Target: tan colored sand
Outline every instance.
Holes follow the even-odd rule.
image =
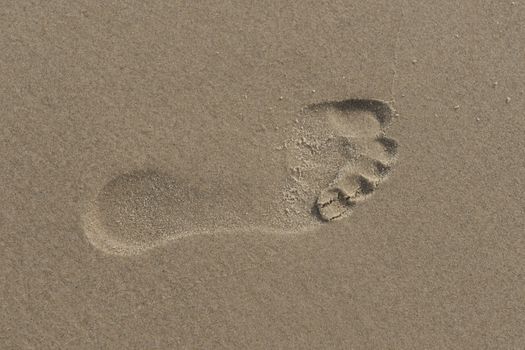
[[[525,63],[523,59],[525,4],[521,2],[430,1],[326,2],[321,1],[197,2],[180,3],[158,0],[146,2],[5,1],[0,8],[0,178],[0,349],[522,349],[525,345],[525,226],[524,197]],[[371,196],[354,207],[349,217],[323,225],[310,209],[316,193],[332,183],[344,159],[332,152],[314,153],[306,149],[331,149],[324,137],[342,130],[355,136],[374,134],[374,120],[361,112],[362,123],[347,126],[339,113],[318,121],[336,128],[303,128],[308,106],[353,98],[389,101],[398,113],[385,133],[400,145],[395,166]],[[295,163],[305,175],[301,183],[290,182]],[[131,247],[119,248],[120,240],[139,242]],[[176,237],[158,245],[153,242],[165,236]],[[377,153],[376,146],[362,146]]]

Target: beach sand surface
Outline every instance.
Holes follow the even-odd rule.
[[[272,1],[176,2],[166,1],[5,1],[0,8],[0,194],[0,349],[525,349],[525,40],[525,2],[482,3],[475,1]]]

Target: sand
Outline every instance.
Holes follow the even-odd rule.
[[[0,7],[1,138],[0,271],[0,349],[521,349],[525,347],[525,197],[525,119],[524,2],[497,3],[388,1],[366,2],[175,2],[156,0],[145,3],[108,1],[103,5],[87,1],[7,2]]]

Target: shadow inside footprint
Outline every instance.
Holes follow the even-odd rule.
[[[333,127],[348,134],[345,136],[364,137],[371,137],[385,128],[389,125],[394,115],[394,111],[387,102],[373,99],[347,99],[349,100],[324,102],[310,105],[309,109],[313,111],[322,113],[334,124]]]

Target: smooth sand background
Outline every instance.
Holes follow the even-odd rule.
[[[0,9],[1,203],[0,208],[0,349],[268,349],[272,348],[325,349],[521,349],[525,348],[525,245],[524,180],[525,2],[416,1],[366,1],[236,2],[106,1],[104,5],[89,1],[56,1],[48,2],[4,1]],[[133,257],[106,256],[88,243],[81,222],[85,201],[113,176],[143,167],[159,167],[215,195],[202,201],[238,200],[246,209],[248,219],[259,219],[270,209],[284,174],[282,153],[273,150],[302,106],[354,97],[394,100],[399,116],[388,131],[400,144],[400,158],[388,182],[347,219],[325,225],[306,235],[242,233],[189,237]]]

